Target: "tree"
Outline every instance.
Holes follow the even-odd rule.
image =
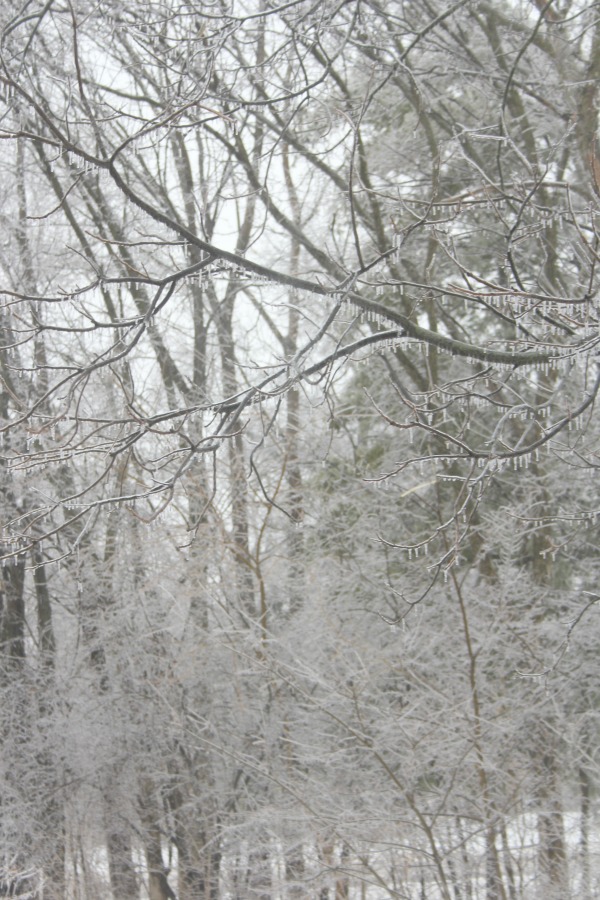
[[[592,684],[596,502],[587,485],[598,460],[594,408],[597,389],[598,27],[595,4],[515,2],[268,2],[220,4],[30,3],[3,11],[1,65],[5,243],[1,254],[4,583],[0,608],[4,740],[22,748],[22,795],[8,766],[1,779],[0,803],[11,812],[3,842],[5,892],[43,876],[45,894],[93,896],[95,880],[106,878],[115,897],[270,896],[309,890],[325,899],[371,884],[386,896],[525,896],[532,878],[543,892],[594,891],[589,849],[594,781],[595,694]],[[564,811],[581,811],[580,857],[574,864],[564,833]],[[107,849],[106,872],[92,863],[97,846]],[[547,699],[533,674],[551,685]],[[37,704],[22,711],[28,690]]]

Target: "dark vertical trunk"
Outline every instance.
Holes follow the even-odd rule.
[[[25,560],[21,557],[3,568],[0,595],[0,685],[2,692],[0,741],[14,753],[13,765],[6,772],[5,779],[11,806],[21,793],[20,776],[31,762],[30,748],[34,714],[30,704],[32,688],[25,665],[25,636],[26,632],[24,590]],[[16,821],[13,827],[6,822],[3,830],[4,846],[0,848],[0,896],[29,896],[38,900],[38,867],[36,854],[39,844],[33,823],[24,818],[23,822]],[[0,795],[0,816],[5,802],[4,796]],[[23,806],[32,800],[28,796],[22,796]],[[41,784],[44,791],[47,785]]]
[[[161,829],[159,825],[160,813],[158,806],[157,794],[149,778],[142,782],[138,798],[138,809],[143,829],[143,841],[147,872],[149,900],[168,900],[176,896],[168,881],[169,870],[165,865],[163,855],[163,843]]]
[[[52,609],[45,566],[39,551],[34,551],[32,558],[34,569],[34,582],[36,597],[38,636],[38,642],[40,661],[44,670],[50,673],[54,671],[56,643],[52,619]]]
[[[66,845],[62,764],[50,747],[44,747],[38,759],[38,766],[47,772],[40,818],[43,823],[44,834],[51,837],[46,851],[42,854],[44,877],[44,899],[49,900],[63,900],[66,894],[65,868],[66,864]],[[40,551],[36,549],[32,554],[34,584],[36,600],[38,635],[38,706],[40,723],[46,722],[53,709],[55,685],[54,678],[56,644],[52,617],[52,608],[46,570]]]
[[[286,476],[288,491],[288,500],[287,504],[290,516],[288,543],[289,557],[287,577],[288,583],[289,611],[292,614],[300,609],[304,598],[304,539],[302,529],[304,519],[302,478],[299,459],[298,439],[300,428],[299,391],[294,388],[287,393],[286,452]],[[293,354],[296,349],[296,339],[297,323],[293,327],[291,319],[296,318],[294,309],[290,314],[290,345],[288,353]]]
[[[240,613],[251,620],[256,617],[257,609],[252,571],[252,562],[250,550],[246,465],[242,435],[239,431],[240,423],[236,420],[226,425],[226,430],[231,436],[228,442],[230,493],[231,491],[231,547],[235,562],[235,584]],[[219,341],[224,388],[227,395],[234,396],[238,391],[232,321],[233,304],[235,296],[235,289],[231,288],[221,306],[218,317]]]
[[[590,775],[585,766],[580,766],[579,771],[579,781],[581,805],[580,846],[581,868],[582,875],[581,882],[581,900],[592,900],[591,886],[590,847],[591,813],[591,804],[592,782]]]
[[[111,890],[115,900],[136,900],[139,896],[139,885],[132,857],[132,848],[130,836],[127,830],[116,828],[113,822],[113,826],[107,829],[107,849]]]
[[[139,896],[139,883],[133,855],[132,832],[120,808],[122,804],[122,783],[119,770],[115,765],[114,771],[110,773],[104,784],[104,817],[106,849],[111,892],[114,900],[136,900]]]
[[[292,387],[287,394],[286,451],[286,474],[289,498],[288,503],[291,520],[288,542],[289,551],[288,582],[289,612],[293,614],[300,609],[304,598],[304,538],[301,530],[304,518],[302,478],[299,459],[298,439],[300,430],[300,393],[298,388]],[[292,363],[298,351],[299,312],[296,306],[295,297],[291,296],[289,305],[288,328],[284,349],[288,363]],[[301,230],[302,207],[298,197],[290,166],[288,145],[284,143],[283,150],[283,165],[288,196],[293,213],[294,224]],[[297,275],[299,270],[300,256],[300,244],[296,237],[291,238],[290,269],[292,274]]]
[[[0,651],[2,655],[5,670],[19,668],[25,658],[25,635],[26,631],[25,620],[24,585],[25,559],[21,556],[9,561],[2,571],[2,587],[0,591]]]
[[[538,824],[539,846],[539,860],[542,890],[547,900],[561,900],[569,895],[568,861],[564,833],[564,821],[560,796],[556,754],[550,742],[546,742],[547,748],[542,757],[543,768],[540,777]]]
[[[219,900],[220,850],[211,848],[206,842],[203,834],[195,830],[192,842],[184,826],[179,823],[176,835],[176,843],[178,854],[178,900]]]
[[[491,825],[486,828],[486,900],[507,900],[500,865],[498,851],[496,844],[496,831]]]
[[[248,900],[271,900],[272,894],[271,858],[267,848],[263,847],[257,847],[251,851],[248,861],[247,886],[247,894]]]

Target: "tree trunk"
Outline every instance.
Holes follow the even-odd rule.
[[[569,886],[568,863],[564,833],[563,813],[560,796],[556,753],[549,740],[546,744],[547,749],[542,758],[541,783],[538,800],[540,808],[538,814],[539,860],[541,879],[539,896],[545,900],[562,900],[569,895]]]
[[[218,900],[219,888],[220,850],[211,850],[204,840],[204,835],[195,830],[193,844],[189,839],[186,829],[180,823],[176,835],[176,844],[178,852],[178,900]]]
[[[115,900],[137,900],[139,893],[139,889],[137,877],[133,863],[131,839],[127,830],[117,829],[114,822],[107,830],[107,849],[111,890]]]
[[[261,847],[257,847],[250,852],[248,861],[247,874],[247,896],[248,900],[271,900],[272,892],[271,858],[267,848]]]
[[[11,560],[2,572],[2,586],[0,590],[0,650],[3,658],[5,670],[9,670],[20,667],[25,658],[25,621],[24,584],[25,560],[20,556],[13,564]]]
[[[591,889],[590,844],[590,833],[592,825],[591,807],[592,780],[585,766],[580,766],[579,771],[579,782],[581,801],[580,850],[581,864],[581,900],[591,900],[592,896]]]

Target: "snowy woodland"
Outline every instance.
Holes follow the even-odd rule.
[[[54,900],[589,900],[600,895],[600,540],[600,426],[595,405],[600,385],[600,3],[565,0],[1,0],[0,89],[0,561],[0,896]]]

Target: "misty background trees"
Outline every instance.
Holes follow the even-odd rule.
[[[598,892],[598,535],[596,395],[598,391],[599,6],[573,2],[291,2],[147,3],[35,1],[1,6],[1,366],[2,588],[0,598],[0,895],[50,899],[282,898],[589,898]]]

